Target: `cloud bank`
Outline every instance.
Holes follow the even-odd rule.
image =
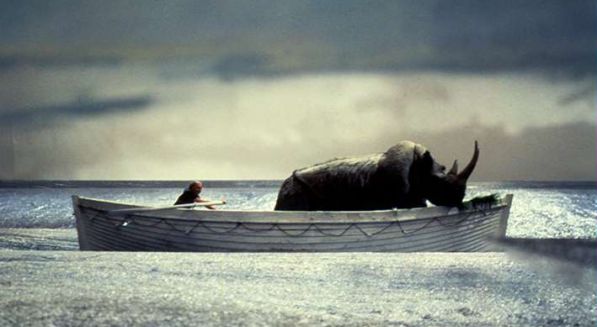
[[[427,73],[393,74],[316,74],[277,78],[257,78],[227,81],[212,77],[193,80],[163,80],[157,71],[133,83],[129,78],[131,92],[142,89],[154,99],[143,111],[117,110],[94,116],[62,117],[45,123],[35,122],[3,130],[1,145],[5,154],[1,170],[2,178],[45,179],[276,179],[286,177],[292,170],[332,158],[382,152],[400,140],[409,139],[425,144],[438,159],[448,165],[456,158],[465,163],[471,155],[473,140],[479,140],[483,152],[474,180],[589,180],[595,178],[595,102],[592,96],[578,96],[578,91],[595,84],[591,79],[579,80],[548,81],[533,74],[499,75]],[[95,85],[94,93],[109,96],[127,91],[125,87]],[[105,76],[107,80],[118,80],[122,72],[115,70]],[[562,105],[571,95],[577,100]],[[56,88],[54,94],[60,94],[61,88]]]

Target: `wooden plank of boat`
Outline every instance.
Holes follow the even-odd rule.
[[[469,251],[495,250],[495,243],[490,240],[505,236],[512,195],[507,195],[496,203],[463,209],[442,207],[421,208],[402,210],[386,210],[353,212],[247,211],[220,210],[214,211],[159,207],[158,210],[114,202],[84,198],[73,196],[80,250],[149,251],[312,251],[316,252],[345,251]]]
[[[306,238],[282,238],[278,240],[269,240],[265,242],[249,241],[236,238],[219,238],[215,237],[191,238],[169,237],[172,235],[162,235],[154,233],[141,232],[130,230],[113,233],[110,226],[104,229],[98,228],[94,231],[99,242],[105,242],[104,247],[116,245],[120,246],[124,243],[128,247],[124,250],[153,250],[200,251],[224,250],[233,251],[328,251],[376,251],[400,249],[404,251],[434,251],[447,250],[452,246],[454,251],[472,248],[486,248],[484,244],[477,244],[484,242],[484,237],[490,237],[495,224],[471,233],[460,230],[456,230],[450,233],[443,233],[439,236],[431,234],[424,238],[410,236],[398,237],[392,236],[384,238],[374,238],[362,240],[348,240],[344,238],[337,241],[323,239],[314,241]]]

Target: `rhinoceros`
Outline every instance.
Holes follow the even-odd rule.
[[[398,208],[426,207],[426,199],[433,204],[441,206],[459,206],[465,195],[466,183],[477,163],[479,155],[479,146],[475,140],[474,153],[469,164],[459,173],[457,160],[446,174],[446,168],[434,160],[430,152],[423,146],[410,141],[401,141],[383,153],[354,158],[335,159],[308,167],[296,170],[282,183],[274,210],[303,210],[307,211],[332,210],[376,210]]]

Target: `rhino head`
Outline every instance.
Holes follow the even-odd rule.
[[[445,167],[434,161],[429,152],[426,152],[423,157],[425,169],[428,173],[424,175],[423,181],[424,185],[423,190],[425,197],[432,203],[439,206],[457,206],[461,204],[465,194],[467,181],[475,168],[479,155],[478,141],[475,141],[473,156],[467,166],[462,171],[458,172],[458,164],[456,160],[451,168],[446,174]]]

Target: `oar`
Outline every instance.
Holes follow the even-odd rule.
[[[166,210],[170,209],[187,208],[192,208],[198,206],[203,206],[222,205],[227,203],[224,201],[210,201],[208,202],[198,202],[186,204],[168,206],[160,207],[145,207],[133,208],[119,209],[111,210],[106,213],[111,214],[119,214],[137,212],[146,212]]]

